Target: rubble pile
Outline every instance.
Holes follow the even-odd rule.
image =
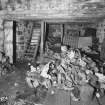
[[[52,60],[45,65],[36,67],[34,67],[30,64],[31,71],[28,71],[27,73],[26,80],[28,84],[31,88],[35,88],[37,91],[37,87],[40,85],[42,85],[48,89],[48,91],[51,87],[55,87],[59,89],[63,89],[69,91],[71,91],[71,95],[75,101],[76,100],[83,99],[84,101],[84,97],[88,94],[87,93],[90,95],[88,98],[93,95],[94,91],[95,92],[95,96],[100,97],[100,93],[101,89],[105,90],[105,77],[103,73],[101,71],[100,73],[100,68],[98,68],[98,65],[89,57],[84,54],[81,54],[80,50],[78,49],[70,49],[68,50],[66,46],[62,46],[61,50],[62,52],[61,54],[57,55],[55,60]],[[86,91],[87,91],[89,92],[86,93]],[[54,93],[53,91],[52,93]]]

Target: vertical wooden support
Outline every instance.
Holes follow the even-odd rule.
[[[43,45],[44,49],[44,53],[45,53],[45,49],[46,45],[45,46],[46,38],[46,33],[47,35],[46,29],[46,25],[47,25],[45,21],[44,24],[44,41],[43,39],[44,43],[44,47]]]
[[[16,21],[13,21],[13,62],[15,65],[16,61]]]
[[[40,49],[40,55],[41,61],[43,59],[44,47],[44,21],[42,21],[41,24],[41,36]]]
[[[61,46],[63,44],[63,40],[64,34],[64,24],[61,24],[61,32],[62,30],[61,39]]]

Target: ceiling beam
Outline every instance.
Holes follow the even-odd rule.
[[[60,8],[57,8],[57,10],[53,10],[51,7],[48,11],[47,9],[45,10],[43,9],[44,7],[43,8],[38,10],[39,11],[33,10],[26,10],[22,9],[17,11],[18,10],[10,11],[4,10],[0,11],[0,15],[3,19],[14,20],[22,19],[26,20],[29,19],[33,19],[31,20],[36,19],[36,20],[39,19],[50,20],[50,19],[54,20],[55,19],[60,20],[58,19],[65,20],[84,20],[82,21],[86,20],[91,21],[91,18],[93,22],[94,21],[102,17],[105,17],[105,0],[70,0],[71,3],[69,9],[60,10]],[[97,4],[102,5],[102,9],[100,5],[98,8]],[[58,0],[54,0],[56,1]],[[39,3],[38,1],[37,3]],[[55,6],[56,8],[56,5]],[[85,8],[82,8],[83,7]]]

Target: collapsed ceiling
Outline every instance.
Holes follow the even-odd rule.
[[[101,19],[105,17],[105,0],[0,0],[0,14],[3,18],[10,19],[43,19],[73,19],[92,20],[90,19],[95,20],[102,18]]]

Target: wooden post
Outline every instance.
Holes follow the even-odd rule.
[[[63,44],[63,40],[64,34],[64,24],[61,24],[61,32],[62,30],[61,39],[61,46]]]
[[[44,49],[43,50],[45,54],[46,41],[46,33],[47,35],[46,30],[46,22],[44,22],[44,41],[43,39],[44,43],[44,47],[43,45]]]
[[[40,49],[40,59],[42,62],[43,58],[44,48],[44,21],[42,21],[41,24],[41,36]]]
[[[13,61],[14,65],[16,62],[16,49],[17,51],[16,46],[16,21],[13,21]]]

